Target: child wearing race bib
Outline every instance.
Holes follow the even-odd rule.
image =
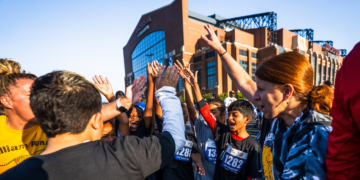
[[[205,170],[202,163],[201,158],[201,157],[195,136],[192,133],[188,132],[184,132],[185,134],[186,142],[184,147],[174,154],[174,157],[172,162],[168,166],[164,167],[164,172],[163,179],[180,180],[185,179],[190,180],[194,180],[194,176],[192,163],[194,162],[194,168],[197,172],[198,169],[198,174],[203,175],[205,175]],[[181,105],[183,110],[184,122],[184,126],[188,120],[188,113],[187,106],[183,103],[181,103]]]
[[[215,137],[215,142],[217,149],[217,159],[214,179],[224,180],[235,179],[245,179],[262,178],[260,158],[260,149],[258,144],[253,137],[250,136],[246,130],[246,126],[250,121],[253,114],[253,107],[248,101],[242,100],[238,100],[230,104],[228,108],[228,114],[227,125],[218,122],[210,112],[209,107],[205,100],[201,99],[198,103],[199,110],[209,125]]]

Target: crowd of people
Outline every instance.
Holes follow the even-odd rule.
[[[109,79],[94,75],[92,82],[78,74],[66,71],[54,71],[39,77],[21,70],[19,62],[0,58],[0,180],[31,179],[37,180],[48,179],[58,180],[69,179],[145,179],[149,180],[176,179],[204,180],[255,179],[277,180],[284,179],[358,179],[360,175],[360,110],[360,84],[356,82],[356,71],[360,66],[360,44],[356,45],[345,59],[342,67],[337,74],[335,88],[331,84],[314,86],[314,74],[311,64],[302,54],[294,52],[286,52],[271,58],[262,63],[256,71],[256,83],[223,47],[210,25],[204,26],[209,34],[201,38],[219,54],[224,68],[238,90],[245,96],[247,100],[237,100],[233,91],[229,91],[229,96],[224,101],[213,96],[208,100],[204,99],[197,81],[198,72],[191,72],[188,64],[178,61],[172,66],[166,67],[156,61],[147,65],[147,77],[141,76],[125,89],[125,93],[121,91],[114,93]],[[261,132],[256,140],[247,132],[246,127],[253,118],[257,119]],[[176,95],[176,86],[180,75],[184,80],[186,103],[181,102]],[[102,105],[100,93],[104,95],[109,103]],[[142,102],[141,96],[146,92],[146,103]],[[190,124],[190,130],[186,131],[186,124]]]

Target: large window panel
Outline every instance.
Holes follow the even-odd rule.
[[[134,49],[131,56],[132,58],[132,70],[134,74],[135,79],[142,75],[148,76],[147,75],[146,70],[147,62],[151,63],[151,62],[156,60],[164,65],[164,57],[166,53],[165,40],[165,35],[164,31],[156,31],[154,32],[149,34],[142,39]],[[154,54],[150,57],[145,55],[151,55],[149,54]]]
[[[211,62],[207,63],[207,87],[208,89],[215,88],[216,82],[216,73],[215,62]]]

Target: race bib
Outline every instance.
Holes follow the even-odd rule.
[[[228,144],[228,148],[224,154],[222,161],[222,166],[226,169],[235,173],[236,173],[242,168],[246,161],[248,155],[249,154],[233,148],[229,145]]]
[[[174,158],[178,160],[185,161],[189,161],[190,159],[193,143],[194,142],[190,141],[187,140],[184,147],[177,152],[175,153]]]
[[[215,141],[210,139],[208,139],[205,145],[205,151],[206,159],[210,161],[216,161],[217,157],[217,149],[215,143]]]

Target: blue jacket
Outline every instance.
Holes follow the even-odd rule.
[[[266,179],[326,179],[325,156],[327,152],[327,148],[328,136],[332,129],[330,125],[331,121],[330,117],[313,110],[308,111],[303,111],[302,113],[294,122],[290,127],[286,127],[281,120],[275,118],[272,122],[270,131],[266,136],[263,147],[262,152],[263,171]]]

